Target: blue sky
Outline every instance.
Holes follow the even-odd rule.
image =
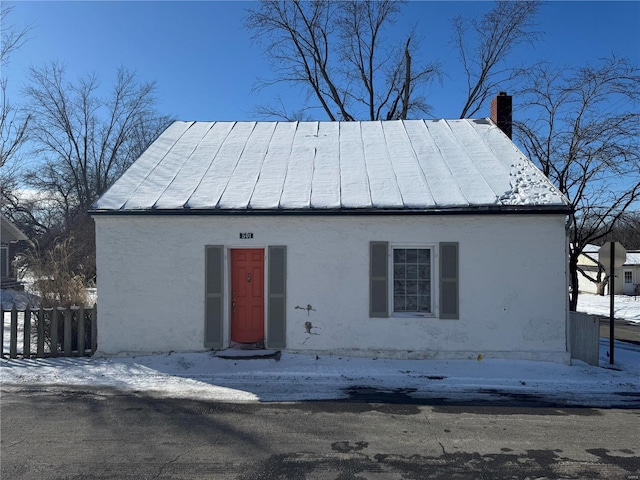
[[[243,25],[246,9],[257,4],[252,2],[155,2],[145,1],[79,2],[52,2],[5,2],[15,7],[9,20],[18,27],[28,24],[32,26],[29,40],[12,58],[2,75],[9,78],[9,99],[16,104],[21,103],[20,88],[26,83],[29,65],[40,66],[53,60],[64,62],[71,79],[85,73],[95,72],[106,88],[111,85],[119,65],[136,71],[141,80],[157,82],[158,110],[182,120],[256,120],[255,107],[261,103],[268,103],[279,94],[291,98],[302,98],[301,92],[287,88],[271,88],[255,94],[252,89],[257,77],[270,77],[269,64]],[[513,54],[513,61],[547,60],[558,64],[579,65],[613,53],[627,57],[640,65],[640,2],[551,2],[543,5],[538,28],[547,35],[532,48],[523,47]],[[458,117],[464,98],[460,72],[450,40],[450,19],[456,15],[477,16],[493,7],[493,2],[425,1],[408,3],[396,25],[397,32],[407,31],[414,26],[421,37],[423,60],[442,60],[446,76],[442,83],[434,83],[425,94],[436,118]],[[478,116],[488,116],[488,107]]]

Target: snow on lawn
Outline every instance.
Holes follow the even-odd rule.
[[[448,399],[452,401],[493,400],[497,392],[508,395],[533,395],[546,401],[568,405],[601,406],[619,405],[640,407],[640,346],[617,342],[615,369],[607,369],[608,341],[601,339],[601,368],[582,364],[570,366],[556,363],[489,359],[453,360],[449,361],[372,359],[340,356],[322,356],[282,353],[281,359],[222,359],[209,352],[199,353],[177,353],[137,357],[0,360],[0,376],[3,388],[28,388],[45,389],[52,385],[93,388],[102,387],[168,397],[238,402],[253,401],[265,402],[338,399],[347,398],[349,389],[356,388],[409,392],[414,399]]]
[[[623,319],[640,324],[640,297],[629,296],[625,295],[614,295],[614,312],[615,318]],[[578,297],[577,311],[596,315],[609,316],[610,308],[610,297],[581,293]]]

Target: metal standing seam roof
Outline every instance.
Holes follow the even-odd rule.
[[[459,120],[414,120],[351,122],[189,122],[177,121],[170,125],[94,205],[92,213],[165,212],[220,212],[355,211],[378,212],[383,210],[418,212],[477,209],[483,206],[492,211],[511,210],[540,210],[569,211],[568,201],[499,128],[488,119],[463,119]]]

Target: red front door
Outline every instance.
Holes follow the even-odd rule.
[[[256,343],[264,340],[264,249],[231,249],[231,277],[232,299],[231,330],[231,341],[241,343]]]

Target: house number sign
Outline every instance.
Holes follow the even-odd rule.
[[[254,236],[253,232],[240,232],[239,234],[239,238],[242,239],[253,239],[254,237]]]

